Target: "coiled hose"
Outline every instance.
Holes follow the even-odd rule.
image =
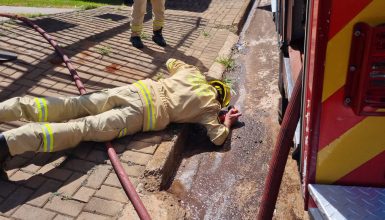
[[[124,190],[134,207],[138,215],[141,220],[147,220],[151,219],[149,213],[148,213],[134,187],[130,181],[120,162],[118,157],[111,143],[107,141],[105,144],[108,155],[113,167]],[[64,53],[57,43],[53,39],[53,38],[42,29],[27,18],[17,15],[0,13],[0,17],[6,17],[12,19],[16,19],[21,21],[33,28],[39,33],[53,46],[55,50],[62,59],[69,71],[81,95],[85,94],[86,90],[82,82],[70,60]]]

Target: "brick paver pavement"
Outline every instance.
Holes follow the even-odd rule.
[[[151,19],[146,15],[144,42],[146,46],[142,51],[132,47],[128,40],[130,35],[129,24],[131,7],[105,7],[92,10],[72,12],[36,18],[35,22],[52,35],[71,58],[88,92],[122,85],[146,78],[159,78],[167,74],[164,64],[168,58],[173,57],[198,66],[203,71],[208,71],[215,61],[228,36],[237,29],[238,24],[250,0],[233,1],[229,0],[168,0],[164,34],[169,46],[165,48],[158,47],[151,40]],[[124,216],[123,211],[129,202],[122,189],[105,152],[103,143],[87,143],[71,150],[49,154],[37,153],[27,153],[14,157],[6,163],[10,182],[0,181],[0,219],[114,219]],[[39,96],[70,96],[79,94],[67,71],[45,40],[33,30],[17,22],[7,22],[0,25],[0,47],[17,53],[19,56],[17,61],[0,64],[0,100],[22,95]],[[165,135],[164,131],[144,134],[138,134],[117,140],[113,143],[127,173],[136,186],[139,182],[146,166]],[[20,126],[23,121],[0,124],[0,130],[5,130]]]

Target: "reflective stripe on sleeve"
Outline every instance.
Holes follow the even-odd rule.
[[[52,152],[53,150],[54,139],[53,137],[52,126],[51,128],[50,124],[45,124],[42,126],[43,136],[43,151],[46,152]]]
[[[37,107],[38,113],[38,121],[41,122],[47,121],[48,117],[48,112],[47,103],[45,98],[36,98],[34,99]]]
[[[146,131],[153,130],[155,127],[156,126],[154,105],[153,104],[151,95],[150,91],[146,85],[143,82],[139,81],[133,84],[134,85],[140,90],[140,92],[144,98],[146,103],[147,115],[147,124],[145,128],[145,125],[143,130]]]

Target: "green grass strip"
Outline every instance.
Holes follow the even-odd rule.
[[[35,7],[45,7],[66,8],[79,8],[90,7],[90,5],[97,7],[97,6],[112,5],[121,5],[123,4],[123,0],[27,0],[29,1],[23,0],[0,0],[0,5],[5,6],[14,6]]]

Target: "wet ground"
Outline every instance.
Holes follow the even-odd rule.
[[[204,131],[199,126],[194,126],[184,153],[182,161],[173,183],[168,191],[177,195],[189,213],[189,219],[252,219],[256,217],[271,154],[279,127],[277,120],[277,103],[279,95],[277,86],[278,66],[278,52],[276,32],[269,6],[270,1],[257,1],[256,6],[251,12],[252,16],[246,24],[239,43],[235,49],[233,57],[236,62],[236,68],[225,76],[232,80],[235,84],[237,94],[233,103],[243,114],[238,125],[233,130],[223,148],[215,148],[205,136]],[[299,191],[299,181],[295,163],[290,158],[283,182],[275,216],[276,219],[303,219],[302,201]]]

